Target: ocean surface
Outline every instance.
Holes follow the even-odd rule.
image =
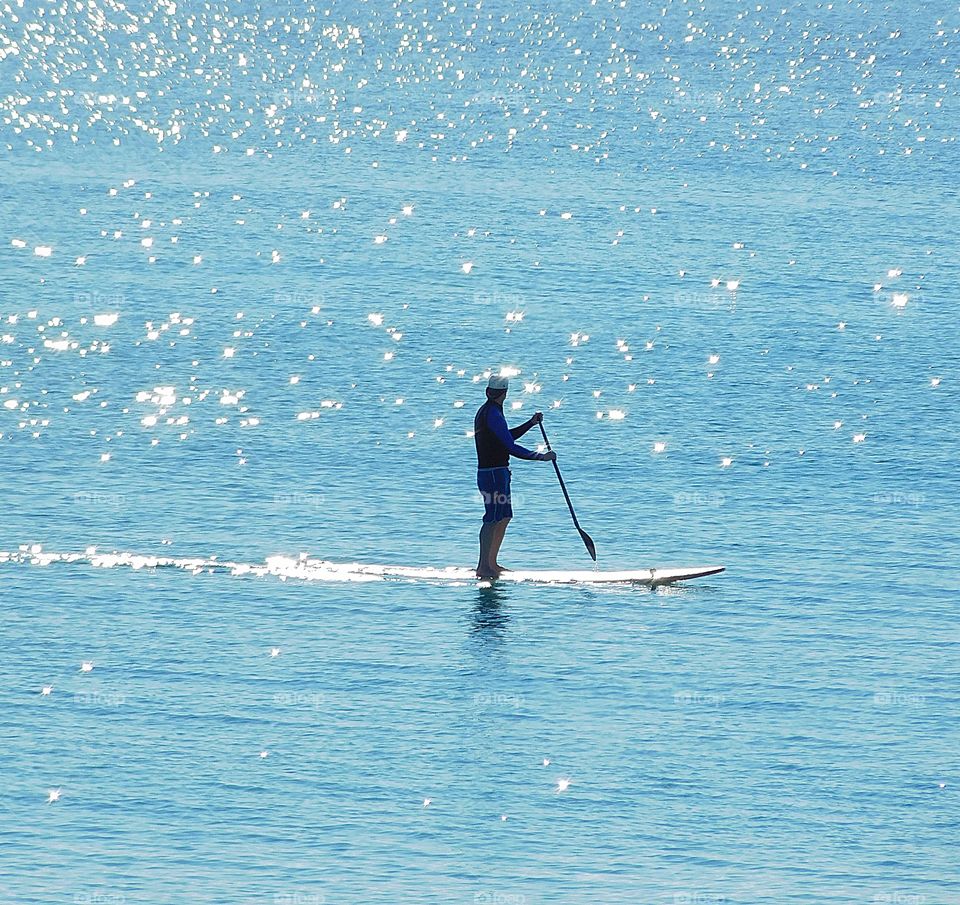
[[[538,903],[886,903],[896,905],[960,904],[960,630],[960,449],[959,11],[956,2],[489,2],[7,2],[0,6],[0,900],[11,905]],[[488,373],[511,368],[510,423],[541,412],[582,525],[595,538],[601,569],[726,565],[724,574],[660,590],[297,578],[299,559],[423,566],[473,565],[481,514],[471,428]],[[591,568],[549,464],[514,463],[515,512],[500,559],[512,568]]]

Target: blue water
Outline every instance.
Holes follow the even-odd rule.
[[[960,903],[958,791],[958,384],[958,10],[955,4],[564,3],[559,10],[487,1],[477,4],[28,3],[0,8],[0,548],[3,660],[0,669],[0,894],[10,903],[686,903]],[[343,583],[50,561],[45,555],[96,551],[262,563],[270,555],[415,565],[473,564],[480,513],[470,432],[488,370],[513,367],[511,423],[541,409],[582,524],[596,540],[602,569],[725,564],[727,573],[670,589]],[[590,567],[549,465],[515,463],[515,510],[500,561],[533,569]]]

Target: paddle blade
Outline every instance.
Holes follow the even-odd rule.
[[[586,532],[578,528],[581,537],[587,550],[593,561],[596,562],[597,560],[596,548],[593,540]]]

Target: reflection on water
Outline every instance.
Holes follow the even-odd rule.
[[[470,633],[483,643],[500,642],[511,618],[501,607],[509,600],[509,594],[503,586],[492,584],[478,586],[476,598],[470,614],[471,618]]]

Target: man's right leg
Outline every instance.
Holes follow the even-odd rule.
[[[506,531],[510,522],[510,517],[506,517],[495,523],[490,553],[490,561],[493,565],[498,575],[505,569],[498,564],[499,553]]]
[[[496,532],[496,523],[483,521],[479,536],[480,548],[480,554],[477,569],[477,577],[484,578],[499,577],[495,564],[491,558],[493,542]]]

